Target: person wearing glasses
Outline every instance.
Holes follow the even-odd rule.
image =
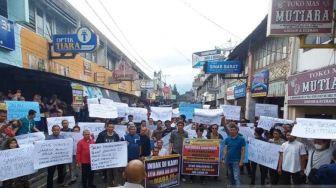
[[[209,127],[211,127],[210,130],[212,131],[207,134],[207,139],[218,139],[223,140],[223,139],[222,135],[218,133],[218,128],[220,127],[216,124],[214,124]]]

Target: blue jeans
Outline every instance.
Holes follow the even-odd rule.
[[[229,175],[231,183],[231,184],[236,186],[237,187],[241,186],[240,185],[240,173],[239,162],[228,162],[227,165],[229,171]]]

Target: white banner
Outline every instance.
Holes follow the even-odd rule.
[[[203,104],[203,109],[210,109],[210,105]]]
[[[118,117],[127,117],[128,111],[128,104],[124,103],[115,102],[114,104],[116,105],[118,113]]]
[[[32,133],[16,136],[17,141],[19,146],[28,144],[32,144],[37,141],[40,141],[45,140],[45,136],[43,132],[34,132],[36,133]]]
[[[30,144],[31,145],[25,145],[24,147],[20,148],[4,150],[0,151],[0,181],[2,181],[35,173],[33,159],[34,145]]]
[[[94,122],[79,122],[78,125],[80,127],[80,131],[81,133],[85,130],[89,130],[91,134],[95,135],[94,136],[95,141],[96,140],[98,136],[99,133],[105,130],[105,125],[104,123]]]
[[[172,110],[172,116],[173,118],[178,117],[179,117],[180,113],[179,115],[179,108],[176,108]]]
[[[99,99],[97,98],[88,98],[87,100],[87,104],[99,104]]]
[[[278,105],[266,104],[262,104],[256,103],[255,108],[255,116],[266,116],[271,117],[278,118]]]
[[[88,107],[89,113],[89,117],[102,118],[108,119],[111,118],[116,118],[118,117],[118,113],[116,105],[112,103],[106,103],[104,104],[89,104]]]
[[[129,110],[128,115],[133,115],[133,122],[138,123],[139,123],[143,120],[145,120],[146,122],[147,118],[147,113],[148,113],[146,108],[140,108],[134,107],[130,107]]]
[[[107,169],[112,168],[125,167],[127,164],[127,143],[128,142],[125,141],[121,142],[104,143],[100,144],[91,144],[90,146],[91,168],[92,170]]]
[[[73,147],[68,147],[73,145],[73,140],[71,139],[55,139],[53,140],[49,140],[39,141],[35,143],[34,153],[33,155],[34,165],[34,169],[39,169],[43,168],[60,164],[63,164],[72,163],[73,157]]]
[[[160,120],[164,122],[164,121],[168,120],[170,121],[172,117],[172,108],[170,107],[150,107],[151,111],[151,113],[150,117],[155,121],[156,121]]]
[[[69,123],[69,128],[73,128],[75,125],[75,120],[74,116],[64,116],[62,117],[53,117],[47,118],[48,132],[48,134],[52,134],[52,126],[54,125],[58,125],[62,128],[61,122],[64,120],[67,120]]]
[[[127,126],[125,125],[115,125],[115,127],[114,131],[119,135],[120,139],[123,138],[125,138],[125,136],[127,133]]]
[[[252,138],[248,138],[249,143],[248,144],[248,159],[252,161],[262,165],[273,169],[276,170],[278,165],[279,155],[280,148],[281,146]]]
[[[275,123],[289,124],[293,124],[295,122],[291,120],[289,120],[276,118],[263,116],[260,116],[257,127],[264,128],[262,129],[267,130],[269,131]]]
[[[73,155],[76,155],[77,148],[77,144],[82,138],[83,140],[83,135],[82,133],[74,132],[61,132],[60,134],[64,136],[65,138],[69,138],[73,140]]]
[[[254,135],[254,128],[249,127],[245,127],[241,126],[239,128],[239,133],[242,134],[246,141],[247,140],[249,139],[247,138],[252,138],[256,137]]]
[[[320,119],[319,119],[298,118],[296,120],[297,124],[295,124],[291,133],[293,135],[299,137],[305,138],[324,139],[336,139],[336,120]]]
[[[219,107],[223,109],[223,113],[226,119],[231,120],[235,120],[240,121],[240,118],[241,106],[229,105],[222,105]]]
[[[222,117],[223,110],[221,109],[194,109],[194,111],[193,122],[198,123],[200,123],[210,125],[215,124],[220,125]]]

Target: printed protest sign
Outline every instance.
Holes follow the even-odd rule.
[[[193,122],[198,123],[210,125],[215,124],[220,125],[221,123],[222,116],[223,110],[221,109],[194,109],[194,113]]]
[[[276,170],[277,168],[279,157],[280,145],[278,145],[259,140],[250,137],[249,139],[248,137],[249,144],[248,155],[248,159],[252,161],[262,165]]]
[[[0,181],[2,181],[35,173],[36,171],[34,168],[33,157],[34,147],[31,143],[30,145],[26,145],[25,147],[13,149],[4,150],[0,151]]]
[[[150,158],[145,160],[145,168],[146,172],[145,187],[148,188],[166,188],[176,186],[178,186],[180,182],[180,172],[179,155],[167,155],[169,156],[152,157]]]
[[[74,116],[64,116],[62,117],[53,117],[47,118],[48,132],[48,134],[52,134],[52,126],[57,125],[59,125],[62,129],[62,122],[63,120],[67,120],[69,123],[69,128],[73,128],[75,125],[76,124]]]
[[[90,146],[91,168],[92,170],[107,169],[112,168],[125,167],[127,164],[127,143],[128,142],[125,141],[121,142],[104,143],[100,144],[91,144]]]
[[[276,118],[263,116],[260,116],[258,123],[258,125],[257,126],[264,129],[264,130],[268,130],[269,131],[272,127],[273,125],[277,123],[288,124],[292,124],[295,122],[291,120],[289,120]]]
[[[256,103],[255,108],[255,116],[264,116],[278,118],[278,105],[264,104],[262,104]]]
[[[36,116],[34,120],[36,121],[40,121],[41,117],[40,110],[38,102],[28,101],[5,101],[7,108],[7,120],[9,120],[20,119],[28,116],[28,114],[29,110],[33,110],[36,111]]]
[[[89,104],[88,107],[89,113],[89,117],[102,118],[108,119],[111,118],[117,118],[118,116],[117,106],[113,103],[106,103],[102,104],[103,103],[99,104]]]
[[[182,174],[190,175],[209,176],[219,176],[220,148],[220,141],[222,140],[216,139],[184,139],[183,145],[182,168]]]
[[[68,147],[73,145],[73,140],[71,139],[56,139],[54,140],[49,140],[39,141],[35,143],[34,154],[33,153],[34,163],[34,169],[38,169],[56,165],[61,164],[63,164],[72,163],[73,157],[73,147]]]
[[[19,146],[28,144],[32,144],[37,141],[45,140],[45,136],[43,132],[37,132],[33,133],[25,134],[17,136],[16,137],[17,141]]]
[[[128,115],[133,115],[133,122],[138,123],[139,123],[143,120],[147,120],[147,114],[148,112],[146,108],[140,108],[134,107],[130,107],[128,113]]]
[[[240,121],[240,118],[241,106],[229,105],[222,105],[219,107],[223,109],[223,113],[226,119],[231,120],[235,120]]]
[[[85,130],[89,130],[91,134],[95,135],[94,136],[94,139],[97,139],[99,133],[105,130],[105,125],[104,123],[88,122],[79,122],[78,125],[80,128],[81,133]]]
[[[172,116],[172,108],[170,107],[151,107],[151,113],[150,117],[155,121],[161,120],[162,121],[171,120]]]
[[[298,124],[294,125],[292,132],[290,133],[295,136],[305,138],[326,139],[335,139],[336,137],[336,120],[322,119],[316,119],[300,118],[295,119],[297,123]]]

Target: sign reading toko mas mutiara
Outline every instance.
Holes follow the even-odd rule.
[[[53,35],[53,47],[55,52],[62,53],[73,53],[86,52],[90,52],[95,50],[97,45],[97,36],[91,30],[86,27],[82,27],[78,29],[76,34],[67,34]]]
[[[327,34],[332,32],[333,8],[333,0],[271,0],[271,8],[269,12],[268,22],[267,35],[291,35],[314,34]]]
[[[336,65],[331,66],[316,70],[307,72],[289,77],[288,80],[288,105],[315,105],[332,106],[336,106]]]

